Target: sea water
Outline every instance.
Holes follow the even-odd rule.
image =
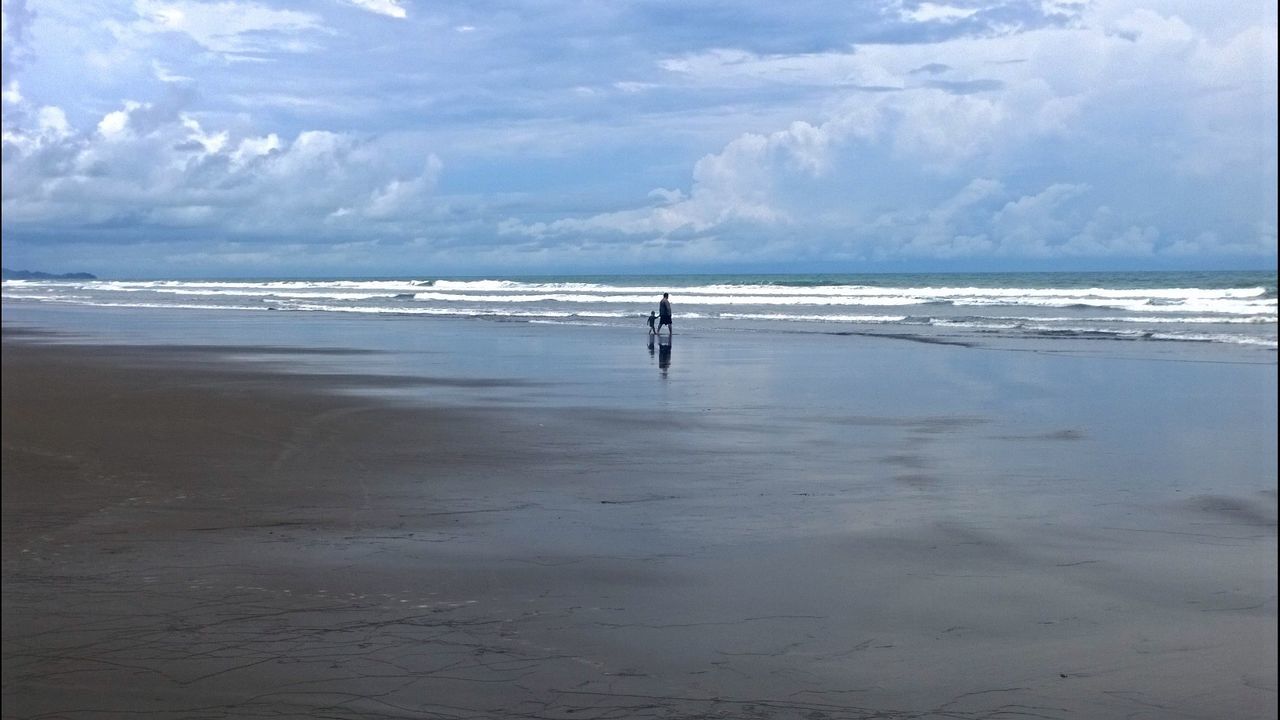
[[[1107,348],[1116,341],[1162,347],[1213,346],[1243,350],[1252,361],[1273,361],[1277,347],[1277,278],[1274,272],[1258,271],[1180,272],[1121,272],[624,276],[458,277],[238,279],[6,280],[2,286],[4,302],[244,313],[267,312],[410,318],[448,318],[510,323],[646,328],[645,320],[664,292],[671,294],[677,333],[778,332],[835,335],[875,335],[961,345],[1071,350]]]

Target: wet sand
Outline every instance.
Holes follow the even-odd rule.
[[[813,419],[538,404],[395,403],[343,389],[411,390],[457,378],[284,373],[228,359],[227,348],[42,344],[7,327],[3,350],[3,712],[5,717],[255,717],[1206,718],[1260,718],[1276,716],[1276,514],[1274,484],[1257,493],[1190,491],[1167,502],[1122,502],[1100,490],[1057,489],[1047,511],[1031,499],[1001,507],[982,487],[941,498],[936,488],[990,472],[992,454],[1052,456],[1088,436],[1087,429],[994,428],[989,418],[910,405]],[[472,384],[520,395],[525,379],[476,377]],[[1041,481],[1008,471],[1008,483]]]

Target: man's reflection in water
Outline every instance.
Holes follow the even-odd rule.
[[[665,376],[671,363],[672,342],[669,336],[665,341],[660,339],[658,347],[658,365],[664,377]]]

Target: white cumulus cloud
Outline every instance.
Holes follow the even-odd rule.
[[[314,46],[303,38],[317,32],[327,32],[320,18],[314,14],[291,10],[279,10],[255,3],[236,0],[208,3],[190,1],[134,0],[137,19],[127,24],[112,24],[112,29],[122,41],[129,42],[132,37],[169,33],[183,34],[202,47],[213,52],[234,55],[268,52],[303,52]]]
[[[407,12],[403,4],[402,0],[348,0],[350,4],[362,9],[378,14],[396,18],[403,19],[407,17]]]

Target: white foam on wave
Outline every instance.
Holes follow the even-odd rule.
[[[993,320],[986,320],[934,318],[929,318],[918,323],[908,320],[908,324],[924,324],[941,327],[983,330],[1008,330],[1017,329],[1025,325],[1021,322],[1016,322]]]
[[[1151,338],[1160,340],[1224,343],[1263,347],[1273,349],[1280,349],[1280,344],[1276,339],[1253,336],[1224,334],[1218,335],[1187,333],[1152,333]]]
[[[636,318],[642,317],[636,312],[602,312],[555,310],[523,310],[519,309],[396,306],[352,306],[332,305],[298,302],[285,302],[280,305],[282,309],[322,312],[333,312],[367,314],[425,315],[436,316],[463,317],[487,317],[498,318],[505,317],[528,318],[563,318],[586,317],[607,319]]]
[[[1259,300],[1203,299],[1151,304],[1148,299],[1125,300],[1117,298],[1059,297],[1029,296],[1020,298],[1014,303],[1003,297],[976,297],[952,300],[954,305],[975,307],[990,306],[1027,306],[1057,308],[1066,308],[1078,306],[1142,313],[1221,313],[1227,315],[1275,315],[1277,308],[1276,300]]]
[[[1142,325],[1213,324],[1253,325],[1275,324],[1276,314],[1240,317],[1146,315],[1095,317],[1054,316],[1050,317],[1002,316],[959,318],[881,314],[825,313],[677,312],[677,319],[717,319],[733,321],[771,321],[805,323],[923,324],[960,329],[1030,335],[1179,341],[1223,343],[1277,349],[1275,334],[1251,335],[1247,334],[1167,331],[1155,332],[1150,328],[1107,327],[1101,323]],[[644,314],[630,309],[593,309],[589,307],[522,307],[492,303],[487,307],[448,302],[440,307],[419,304],[365,305],[342,304],[349,298],[340,293],[260,295],[258,305],[164,302],[114,300],[106,297],[68,293],[66,284],[60,285],[61,293],[42,294],[43,286],[8,283],[3,294],[4,299],[103,307],[237,311],[292,310],[308,312],[331,312],[376,315],[411,315],[467,318],[515,318],[531,322],[584,325],[609,325],[608,320],[638,321]],[[311,299],[335,300],[335,302],[307,302]]]
[[[83,281],[79,284],[87,288],[130,292],[164,290],[188,290],[221,289],[238,291],[247,293],[275,291],[344,290],[386,293],[412,292],[421,289],[425,286],[419,281],[303,280],[241,281],[206,281],[159,280],[155,281]]]
[[[906,320],[908,316],[896,315],[856,315],[834,314],[796,314],[774,313],[720,313],[718,317],[726,319],[762,320],[803,322],[856,323],[868,323],[877,324],[899,322]]]
[[[649,295],[542,294],[504,295],[431,292],[419,292],[414,295],[414,300],[423,301],[488,303],[533,303],[548,302],[582,304],[617,304],[649,306],[653,304],[653,297]],[[698,306],[715,305],[836,305],[845,306],[868,305],[873,306],[882,305],[887,306],[917,304],[908,298],[890,297],[856,298],[795,296],[787,297],[757,296],[698,296],[682,299],[681,304]]]
[[[10,300],[29,300],[45,302],[56,302],[63,301],[67,302],[92,300],[90,296],[67,295],[55,296],[47,295],[22,294],[18,293],[4,292],[2,298]]]
[[[963,298],[920,298],[903,295],[825,296],[799,295],[695,295],[680,298],[679,304],[697,306],[826,306],[900,307],[936,303],[948,303],[958,306],[1026,306],[1054,308],[1088,307],[1151,314],[1202,313],[1243,316],[1274,316],[1277,308],[1274,300],[1251,301],[1222,299],[1174,302],[1153,305],[1146,299],[1130,301],[1072,296],[1052,297],[978,296]],[[421,302],[494,303],[524,304],[537,303],[608,304],[647,305],[652,303],[652,295],[634,295],[577,293],[573,294],[480,294],[428,291],[413,294],[414,299]]]
[[[94,286],[85,286],[85,290],[102,290],[112,292],[141,293],[153,293],[183,296],[279,297],[318,298],[344,300],[359,300],[381,298],[392,298],[399,294],[408,294],[422,288],[415,286],[392,286],[375,293],[371,287],[356,287],[357,284],[347,283],[350,289],[344,289],[338,284],[323,286],[313,283],[180,283],[173,281],[138,283],[112,282]]]
[[[1026,333],[1087,338],[1113,338],[1125,340],[1153,340],[1195,342],[1207,342],[1277,348],[1276,338],[1226,333],[1216,334],[1185,332],[1162,332],[1133,328],[1111,328],[1099,326],[1065,325],[1053,325],[1030,323],[1006,323],[971,321],[948,321],[935,319],[928,324],[947,327],[994,331],[1012,331],[1016,333]]]
[[[1089,322],[1114,323],[1175,324],[1245,324],[1256,325],[1277,323],[1278,317],[1262,315],[1250,317],[1212,317],[1204,316],[1178,317],[1156,316],[1128,316],[1088,317]],[[990,316],[989,320],[1024,322],[1080,322],[1082,317]],[[943,317],[938,320],[949,320]]]
[[[405,280],[145,281],[69,281],[7,280],[4,287],[46,292],[161,293],[177,295],[317,299],[358,302],[407,295],[421,302],[508,304],[552,303],[650,305],[662,291],[673,290],[678,306],[837,306],[898,307],[936,303],[970,307],[990,306],[1113,309],[1129,313],[1155,315],[1192,314],[1274,318],[1277,313],[1277,298],[1267,298],[1263,287],[1214,289],[1196,288],[995,288],[947,286],[889,287],[863,285],[799,286],[756,284],[718,284],[671,288],[571,282],[545,283],[487,279],[481,280]]]
[[[1020,297],[1172,300],[1261,298],[1267,293],[1264,287],[1238,288],[1056,288],[945,286],[817,285],[811,286],[759,284],[713,284],[675,287],[566,282],[552,283],[536,283],[506,280],[300,280],[236,281],[179,280],[131,281],[75,281],[5,280],[6,284],[75,284],[105,289],[206,288],[253,289],[334,289],[405,292],[427,288],[457,292],[572,293],[613,294],[621,293],[650,295],[670,292],[682,296],[712,295],[821,296],[871,296],[888,295],[918,298]]]
[[[470,310],[464,309],[439,307],[385,306],[355,306],[333,305],[298,302],[286,302],[279,305],[283,309],[314,312],[326,312],[382,315],[418,315],[464,317],[495,317],[512,315],[511,311],[474,309]],[[573,314],[566,312],[561,313],[546,312],[542,313],[530,313],[531,316],[542,316],[553,317],[558,315],[568,317]]]
[[[259,298],[265,301],[276,298],[325,299],[352,301],[358,301],[374,299],[389,299],[394,298],[396,294],[382,293],[338,292],[306,289],[292,290],[273,290],[252,292],[244,290],[192,289],[173,289],[161,288],[152,291],[159,293],[194,296],[251,297]]]
[[[565,320],[537,319],[533,319],[528,322],[534,324],[559,325],[595,327],[611,327],[612,325],[607,323],[583,321]]]
[[[21,298],[44,302],[99,307],[158,309],[224,310],[266,311],[273,308],[262,306],[223,305],[182,303],[130,302],[121,302],[105,301],[93,298],[79,298],[75,296],[62,296],[60,297],[41,297]]]
[[[430,286],[435,289],[462,292],[575,293],[652,295],[669,291],[681,297],[712,295],[855,297],[878,296],[903,296],[926,302],[958,298],[1010,298],[1039,297],[1063,299],[1131,299],[1140,300],[1237,299],[1262,297],[1267,291],[1262,287],[1212,289],[1200,288],[998,288],[947,286],[896,287],[873,285],[816,285],[812,286],[757,284],[717,284],[686,286],[643,286],[564,282],[542,283],[505,280],[437,280]]]

